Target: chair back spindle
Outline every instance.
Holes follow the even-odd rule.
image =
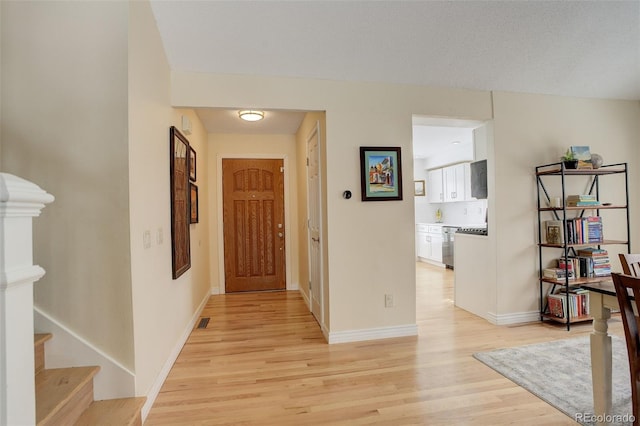
[[[630,275],[636,277],[640,277],[640,254],[634,253],[619,253],[619,257],[622,268],[625,275]]]

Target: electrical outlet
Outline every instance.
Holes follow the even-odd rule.
[[[392,294],[385,294],[385,307],[388,308],[393,307],[394,305],[394,299]]]
[[[145,230],[143,234],[143,245],[145,249],[149,249],[151,246],[151,237],[150,232],[149,230]]]

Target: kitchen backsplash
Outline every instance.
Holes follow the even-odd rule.
[[[436,222],[436,210],[440,209],[442,213],[442,222],[446,223],[462,225],[476,225],[485,223],[486,219],[487,200],[481,200],[464,202],[446,203],[429,203],[422,197],[416,197],[415,210],[415,217],[416,223],[432,223]]]

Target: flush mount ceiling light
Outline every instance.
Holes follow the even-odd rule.
[[[264,113],[263,111],[253,110],[241,110],[238,114],[241,119],[252,122],[262,120],[264,117]]]

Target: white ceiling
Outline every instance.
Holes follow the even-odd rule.
[[[473,153],[473,132],[472,128],[454,127],[428,126],[413,125],[413,158],[427,158],[435,154],[442,154],[447,151],[455,151],[466,147]]]
[[[587,97],[640,100],[640,1],[485,1],[399,1],[286,1],[150,0],[172,70],[232,74],[278,76],[356,81],[368,81]],[[237,114],[237,110],[199,112],[209,131],[233,131],[233,124],[222,119]],[[284,133],[279,127],[271,127],[265,118],[261,133]],[[285,112],[274,112],[275,117]]]
[[[196,108],[196,113],[209,133],[246,134],[295,134],[306,112],[294,111],[270,110],[264,110],[265,115],[263,120],[253,122],[249,122],[239,119],[239,109]]]

